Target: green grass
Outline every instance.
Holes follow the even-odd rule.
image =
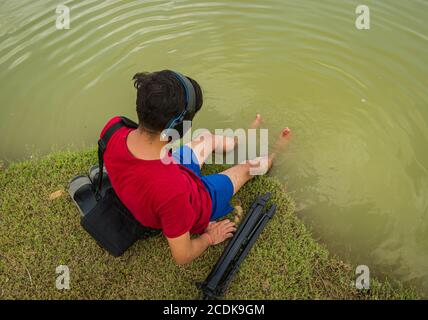
[[[85,173],[91,165],[96,164],[96,154],[94,150],[82,152],[58,152],[36,160],[9,164],[7,168],[0,166],[0,298],[9,299],[193,299],[200,295],[194,283],[205,278],[221,253],[224,245],[212,247],[192,264],[180,268],[173,263],[166,240],[160,236],[137,243],[120,258],[114,258],[101,249],[80,226],[78,211],[66,193],[54,200],[49,200],[49,195],[58,190],[66,190],[69,179],[78,174]],[[311,233],[293,213],[294,204],[282,185],[274,177],[264,176],[256,178],[245,186],[233,199],[233,203],[241,203],[245,211],[253,199],[261,193],[269,191],[278,207],[277,213],[267,226],[244,262],[225,297],[229,299],[407,299],[419,298],[412,289],[405,287],[397,282],[381,282],[371,279],[371,291],[358,291],[350,284],[355,278],[355,268],[337,259],[311,237]],[[56,290],[56,267],[62,264],[69,266],[71,275],[70,290]],[[204,173],[219,171],[221,166],[209,166]]]

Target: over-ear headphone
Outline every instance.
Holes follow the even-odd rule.
[[[195,90],[192,84],[189,79],[180,73],[175,71],[172,71],[175,76],[178,80],[182,86],[185,92],[185,105],[184,109],[181,113],[170,120],[167,124],[162,134],[163,138],[169,136],[168,131],[175,128],[181,124],[182,124],[186,115],[194,113],[196,109],[196,95]]]

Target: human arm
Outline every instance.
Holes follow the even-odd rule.
[[[233,234],[236,230],[235,224],[228,219],[226,219],[219,222],[215,222],[211,223],[204,234],[195,239],[191,239],[189,231],[175,238],[167,238],[171,251],[176,263],[179,265],[183,265],[191,262],[198,257],[211,245],[218,244],[233,236]]]

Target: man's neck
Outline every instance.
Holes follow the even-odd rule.
[[[128,149],[136,158],[146,160],[153,160],[160,159],[162,150],[167,143],[166,141],[161,141],[160,134],[147,132],[139,128],[130,132],[126,141]]]

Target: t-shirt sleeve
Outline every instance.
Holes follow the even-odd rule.
[[[172,198],[168,201],[163,204],[159,211],[159,215],[164,235],[169,238],[175,238],[180,236],[191,230],[193,223],[194,214],[193,213],[193,209],[190,203],[188,196],[184,193],[180,193]]]

